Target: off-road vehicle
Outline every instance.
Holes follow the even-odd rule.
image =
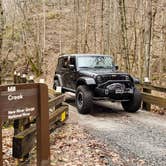
[[[68,91],[76,93],[76,103],[78,111],[83,114],[89,113],[91,109],[93,104],[93,100],[109,100],[113,102],[121,102],[122,105],[125,111],[130,112],[136,112],[140,108],[141,102],[141,97],[140,92],[136,89],[135,85],[139,81],[128,74],[118,71],[118,66],[114,65],[113,59],[110,55],[106,55],[76,54],[72,54],[70,55],[66,55],[60,56],[58,60],[58,64],[56,69],[54,79],[54,84],[53,86],[55,90],[59,86],[61,87],[63,92]]]

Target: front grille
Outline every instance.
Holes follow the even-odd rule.
[[[104,75],[102,76],[102,80],[103,84],[102,82],[99,86],[99,88],[108,88],[106,87],[114,83],[119,83],[123,84],[125,88],[132,88],[133,86],[133,85],[129,76],[124,74],[125,75],[121,74],[112,74],[108,75]]]
[[[113,74],[111,75],[107,75],[103,76],[103,78],[104,82],[111,80],[126,80],[126,75],[119,75]]]

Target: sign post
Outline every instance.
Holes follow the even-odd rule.
[[[37,119],[37,166],[49,166],[50,161],[49,159],[50,155],[49,140],[49,121],[48,104],[48,89],[45,84],[39,84],[39,108],[40,110]]]
[[[2,146],[2,120],[0,118],[0,165],[3,165],[3,159]]]
[[[0,165],[2,166],[3,164],[2,149],[2,123],[8,120],[20,119],[25,118],[31,116],[36,116],[37,118],[37,165],[44,166],[49,166],[50,160],[49,161],[50,156],[49,141],[49,121],[48,100],[48,87],[44,84],[15,84],[17,85],[12,85],[0,86]]]

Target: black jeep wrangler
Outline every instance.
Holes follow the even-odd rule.
[[[59,85],[62,89],[62,92],[68,91],[76,93],[76,103],[78,111],[83,114],[89,113],[91,109],[93,104],[93,100],[109,100],[113,102],[121,102],[122,105],[125,111],[132,112],[136,112],[140,108],[141,102],[141,96],[139,91],[135,88],[135,83],[138,83],[138,80],[133,78],[133,77],[126,73],[120,72],[118,70],[118,66],[115,65],[111,56],[107,55],[77,54],[72,54],[70,55],[64,55],[59,57],[58,63],[54,78],[54,84],[53,86],[55,90]]]

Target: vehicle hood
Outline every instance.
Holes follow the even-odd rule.
[[[122,74],[127,75],[129,74],[118,71],[114,71],[109,69],[101,70],[96,70],[92,69],[94,70],[88,69],[90,70],[81,70],[79,71],[80,75],[85,76],[96,77],[94,76],[101,75],[105,75],[118,74]]]

